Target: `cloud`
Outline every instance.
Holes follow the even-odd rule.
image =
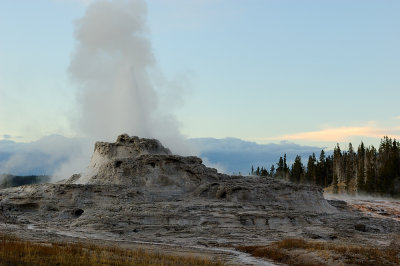
[[[381,128],[371,125],[366,126],[352,126],[335,127],[323,129],[317,131],[313,131],[290,134],[281,135],[276,137],[264,138],[258,140],[295,140],[316,141],[339,142],[347,141],[353,137],[362,137],[381,138],[386,135],[390,137],[399,138],[400,136],[400,132],[398,128]]]
[[[88,143],[82,139],[72,139],[57,135],[51,135],[42,138],[36,141],[26,143],[16,142],[9,140],[0,140],[0,174],[29,175],[52,175],[63,172],[62,178],[66,178],[73,174],[73,170],[82,169],[86,166],[89,160],[89,154],[84,155],[87,158],[82,158],[84,143]],[[62,166],[68,165],[69,172]],[[71,167],[73,163],[75,167]]]

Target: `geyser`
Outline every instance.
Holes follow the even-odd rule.
[[[177,148],[177,152],[183,152],[182,143],[183,138],[179,132],[177,119],[165,110],[161,110],[157,91],[153,86],[149,72],[156,67],[156,61],[153,55],[146,22],[147,10],[145,0],[98,0],[89,5],[84,16],[76,21],[75,35],[77,43],[69,68],[69,74],[78,87],[77,97],[80,109],[80,114],[76,124],[78,131],[92,140],[110,140],[121,132],[148,137],[157,138],[168,144]]]

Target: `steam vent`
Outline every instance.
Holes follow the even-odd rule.
[[[74,175],[65,181],[54,184],[31,185],[0,190],[0,225],[3,230],[22,232],[27,235],[49,237],[55,235],[91,239],[105,239],[115,241],[145,242],[172,245],[210,247],[224,245],[240,245],[244,243],[248,245],[264,244],[271,241],[291,237],[344,240],[356,237],[367,243],[375,241],[382,234],[400,231],[397,222],[389,219],[377,222],[374,217],[366,217],[359,213],[351,212],[341,202],[324,200],[322,189],[312,186],[295,184],[271,178],[234,176],[218,173],[216,169],[206,167],[200,158],[192,156],[187,157],[174,155],[157,140],[129,136],[125,134],[119,136],[115,143],[97,142],[88,169],[83,173]],[[357,228],[357,224],[363,224],[363,235]]]

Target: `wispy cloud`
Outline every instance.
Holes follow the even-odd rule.
[[[316,141],[338,142],[346,141],[353,137],[359,137],[380,138],[386,135],[396,138],[400,138],[400,132],[399,128],[381,128],[369,125],[367,126],[348,126],[327,128],[316,131],[301,132],[299,133],[281,135],[277,137],[263,138],[259,140],[293,140]]]

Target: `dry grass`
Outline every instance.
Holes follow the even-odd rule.
[[[148,252],[141,250],[131,250],[114,247],[106,247],[97,245],[78,243],[37,243],[23,240],[7,235],[0,235],[0,265],[117,265],[210,265],[222,265],[222,263],[199,258],[175,256]]]
[[[288,239],[276,242],[275,242],[267,246],[246,246],[238,247],[239,250],[246,252],[258,257],[264,257],[272,260],[290,265],[329,265],[334,263],[348,265],[400,265],[400,253],[398,249],[388,247],[386,248],[381,248],[331,243],[312,241],[306,241],[302,239]],[[301,256],[300,254],[306,254],[309,256]],[[313,255],[313,259],[309,258]]]

